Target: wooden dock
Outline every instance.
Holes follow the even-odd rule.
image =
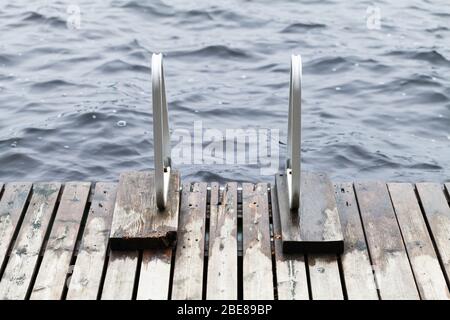
[[[345,252],[341,255],[285,255],[281,251],[280,226],[275,189],[268,183],[231,183],[221,186],[216,183],[184,183],[180,192],[180,212],[177,245],[175,249],[133,251],[110,251],[108,244],[117,183],[68,182],[64,184],[52,182],[48,183],[14,183],[0,184],[0,299],[300,299],[449,299],[450,257],[450,215],[449,198],[450,184],[424,183],[413,184],[372,182],[335,184],[335,193],[345,239]]]

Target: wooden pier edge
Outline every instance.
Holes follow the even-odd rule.
[[[177,245],[161,249],[129,250],[113,250],[108,245],[118,183],[87,182],[15,183],[0,184],[0,237],[2,241],[0,256],[0,299],[71,299],[102,299],[107,300],[128,299],[241,299],[318,300],[369,299],[396,300],[401,299],[450,300],[449,281],[449,243],[448,232],[450,224],[449,184],[429,183],[386,183],[382,182],[338,183],[333,186],[340,220],[346,241],[343,254],[285,253],[282,247],[277,187],[266,183],[186,183],[180,196],[180,222]]]

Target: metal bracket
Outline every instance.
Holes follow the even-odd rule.
[[[169,182],[171,167],[171,159],[170,136],[168,120],[168,116],[163,65],[163,57],[161,53],[152,55],[152,89],[153,111],[154,154],[156,203],[159,210],[164,210],[166,206],[169,186]]]
[[[301,95],[302,73],[302,63],[300,55],[292,55],[291,58],[290,83],[289,104],[288,133],[287,153],[286,164],[286,174],[290,209],[294,210],[299,208],[300,196],[300,186],[301,164],[300,153],[301,155]]]

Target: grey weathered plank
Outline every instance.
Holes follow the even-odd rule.
[[[337,256],[333,254],[324,254],[322,255],[316,254],[307,255],[308,259],[308,264],[311,287],[311,296],[313,300],[341,300],[344,298],[340,278]]]
[[[205,225],[207,201],[207,183],[184,183],[181,198],[180,224],[178,231],[178,240],[175,258],[175,265],[172,289],[172,299],[177,300],[195,300],[202,299],[203,276],[205,233]]]
[[[131,300],[133,297],[133,293],[136,277],[136,273],[138,264],[139,252],[137,251],[111,251],[101,297],[102,300]]]
[[[121,175],[118,188],[112,225],[111,229],[110,244],[112,249],[117,250],[133,250],[166,247],[171,246],[175,243],[178,224],[179,202],[179,172],[173,171],[170,176],[167,206],[164,211],[159,211],[156,205],[154,182],[154,172],[129,172]]]
[[[26,202],[29,196],[32,184],[30,183],[7,183],[0,202],[0,270],[1,270],[12,241],[14,233],[17,232],[18,224],[24,212]]]
[[[445,186],[447,193],[447,195],[450,196],[450,182],[446,183],[445,182]]]
[[[309,298],[305,258],[304,254],[289,254],[283,253],[282,246],[280,220],[276,188],[272,188],[271,193],[272,215],[273,219],[274,243],[276,266],[277,290],[279,300],[308,300]]]
[[[236,300],[238,297],[237,253],[238,255],[237,240],[237,183],[228,183],[220,196],[219,184],[214,182],[211,186],[209,244],[209,251],[207,282],[207,299],[216,300]]]
[[[268,206],[268,187],[266,183],[253,184],[249,183],[244,183],[242,192],[243,200],[243,299],[249,300],[274,299],[274,295],[271,252],[270,233]]]
[[[7,300],[23,299],[26,297],[35,269],[47,229],[52,217],[61,186],[59,183],[40,183],[34,184],[32,197],[19,233],[0,284],[0,299],[9,299]]]
[[[403,242],[401,233],[394,212],[386,184],[381,182],[368,182],[364,183],[355,183],[355,189],[358,202],[369,249],[370,252],[381,299],[420,299],[419,295]]]
[[[335,199],[333,186],[327,175],[322,173],[301,172],[301,182],[300,207],[298,211],[291,211],[289,207],[288,192],[286,175],[276,175],[276,185],[280,215],[281,227],[283,246],[283,251],[289,253],[334,253],[338,254],[343,252],[343,236]]]
[[[96,183],[93,197],[85,227],[75,266],[71,277],[66,299],[71,300],[93,300],[97,299],[100,287],[104,263],[107,253],[108,243],[117,187],[117,183],[103,182]]]
[[[342,268],[348,300],[378,300],[377,290],[368,250],[365,239],[364,233],[352,183],[341,183],[335,185],[335,189],[337,204],[345,240],[344,245],[344,252],[341,257]]]
[[[83,217],[89,194],[91,182],[70,182],[65,184],[64,189],[48,241],[46,246],[44,255],[34,286],[32,290],[30,299],[35,300],[52,300],[61,299],[66,285],[66,280],[69,269],[79,230],[81,221]]]
[[[416,186],[425,214],[427,220],[431,230],[433,239],[435,241],[439,256],[445,269],[447,279],[450,279],[450,208],[444,193],[442,185],[435,183],[418,183]]]
[[[172,248],[166,248],[162,249],[158,249],[146,250],[143,252],[143,256],[140,273],[137,296],[137,300],[166,300],[168,299],[170,279]]]
[[[401,229],[404,241],[415,277],[418,288],[422,299],[431,299],[436,300],[449,299],[450,295],[444,275],[441,268],[423,217],[422,212],[418,203],[413,185],[406,183],[389,183],[388,187],[397,218]]]

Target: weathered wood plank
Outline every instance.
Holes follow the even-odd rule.
[[[336,204],[333,187],[327,175],[322,173],[301,172],[301,183],[300,206],[299,210],[291,211],[289,207],[288,192],[286,175],[276,175],[276,185],[280,215],[281,227],[283,246],[283,251],[287,253],[334,253],[338,254],[342,253],[344,248],[342,231]]]
[[[274,299],[274,295],[272,265],[268,205],[268,187],[266,183],[253,184],[249,183],[244,183],[242,192],[243,200],[243,298],[246,300]]]
[[[18,224],[24,212],[26,202],[29,196],[32,184],[30,183],[7,183],[0,202],[0,271],[5,263],[6,256],[10,247],[13,237],[19,226]]]
[[[378,296],[375,279],[373,273],[369,254],[365,239],[364,233],[352,183],[341,183],[335,185],[335,189],[337,204],[345,240],[344,245],[344,252],[341,257],[342,268],[346,289],[348,300],[377,300]]]
[[[450,181],[449,183],[445,183],[445,187],[447,192],[447,194],[450,198]]]
[[[100,287],[104,263],[107,253],[108,243],[117,187],[117,183],[103,182],[99,182],[95,184],[95,189],[84,231],[75,266],[71,277],[66,299],[71,300],[93,300],[97,299]]]
[[[177,300],[198,300],[202,299],[203,280],[204,252],[205,236],[205,225],[207,201],[207,183],[185,183],[183,186],[181,202],[180,223],[178,231],[178,241],[176,250],[174,275],[172,289],[172,299]]]
[[[211,186],[209,244],[209,251],[207,282],[207,299],[214,300],[236,300],[238,297],[238,282],[237,267],[238,263],[237,258],[238,253],[237,242],[237,183],[228,183],[220,196],[219,184],[214,182]]]
[[[133,293],[136,277],[136,273],[138,264],[139,252],[137,251],[111,251],[101,297],[102,300],[131,300],[133,297]]]
[[[416,186],[425,214],[429,226],[438,251],[439,256],[445,269],[447,279],[450,279],[450,208],[445,195],[442,185],[435,183],[418,183]]]
[[[173,246],[176,238],[178,224],[179,202],[179,172],[173,171],[170,176],[167,206],[164,211],[159,211],[156,204],[154,184],[154,172],[130,172],[122,174],[120,178],[111,230],[110,243],[112,250],[132,250],[156,248]]]
[[[311,296],[313,300],[341,300],[344,298],[340,278],[337,256],[332,254],[321,255],[317,254],[312,254],[307,256],[308,258],[308,264],[311,287]]]
[[[279,300],[308,300],[309,298],[305,258],[304,254],[289,254],[283,253],[281,236],[280,215],[278,207],[278,202],[276,188],[272,188],[271,193],[272,215],[273,219],[274,243],[276,266],[277,290]]]
[[[356,198],[358,202],[369,249],[371,256],[373,265],[381,299],[385,300],[398,299],[420,299],[419,295],[403,242],[401,233],[394,212],[386,184],[379,182],[367,182],[365,183],[355,183]]]
[[[25,299],[30,285],[49,224],[52,217],[61,186],[59,183],[52,183],[38,183],[33,186],[33,194],[18,236],[0,284],[0,299],[7,300]]]
[[[86,206],[91,184],[90,182],[70,182],[65,185],[64,189],[49,238],[45,250],[44,256],[33,288],[31,294],[30,300],[54,300],[61,299],[66,285],[66,280],[69,269],[79,230]]]
[[[158,249],[146,250],[143,252],[143,256],[138,287],[137,300],[166,300],[168,299],[170,279],[172,248],[166,248],[164,249]]]
[[[435,300],[450,299],[450,293],[437,256],[418,202],[413,185],[406,183],[389,183],[388,188],[403,237],[419,291],[422,299],[431,299]]]

